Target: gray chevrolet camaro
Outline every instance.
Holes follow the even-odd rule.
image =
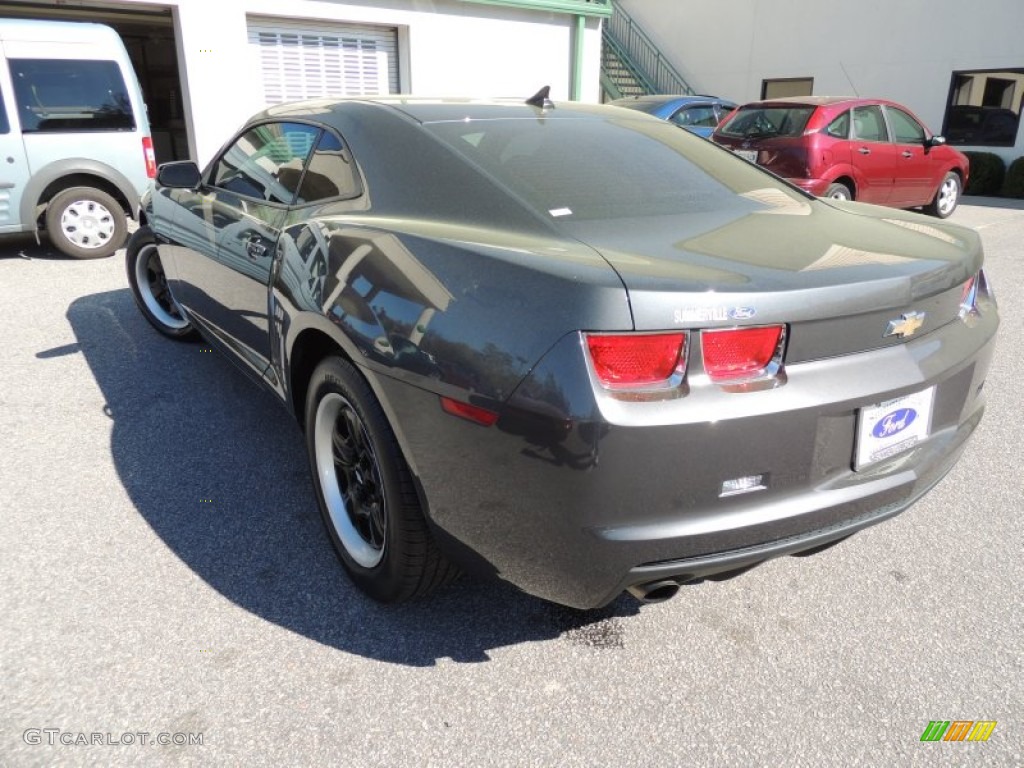
[[[951,469],[983,414],[983,389],[999,318],[982,266],[982,246],[976,232],[913,213],[813,198],[722,148],[634,110],[547,102],[394,99],[287,104],[255,115],[202,172],[192,162],[163,165],[127,252],[127,275],[139,308],[154,328],[173,339],[201,335],[279,397],[304,430],[316,495],[329,536],[352,579],[375,599],[393,602],[424,594],[462,571],[496,575],[539,597],[580,608],[602,606],[627,589],[642,600],[665,600],[687,582],[732,576],[775,556],[815,552],[909,507]]]

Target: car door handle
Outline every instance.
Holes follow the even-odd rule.
[[[267,250],[267,245],[259,235],[253,234],[248,237],[245,242],[245,248],[249,257],[253,259],[258,259],[263,257]]]
[[[871,154],[871,150],[870,149],[865,147],[860,147],[862,148],[859,148],[858,152],[863,155],[867,155]]]
[[[910,159],[914,156],[912,152],[906,150],[902,152],[902,156],[905,158]]]
[[[16,185],[12,182],[0,182],[0,189],[10,189],[15,187]]]

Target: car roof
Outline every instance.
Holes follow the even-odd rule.
[[[682,95],[651,94],[626,97],[608,103],[614,106],[626,106],[634,104],[659,105],[673,104],[677,106],[683,106],[691,104],[703,104],[712,103],[735,104],[733,101],[710,95]]]
[[[765,106],[770,105],[824,107],[839,105],[853,106],[869,104],[879,104],[897,106],[902,106],[884,98],[871,98],[847,96],[792,96],[760,100],[746,103],[742,107]]]
[[[109,45],[114,40],[121,42],[115,31],[106,25],[92,22],[24,19],[0,19],[0,41],[41,42],[99,43]]]
[[[628,96],[616,100],[611,103],[637,102],[644,102],[659,103],[677,100],[681,102],[700,101],[728,101],[717,96],[709,95],[704,95],[662,94],[646,94],[644,95]]]
[[[469,120],[502,119],[536,119],[541,112],[546,119],[607,119],[610,108],[606,105],[595,105],[578,102],[559,102],[543,109],[527,104],[523,98],[493,99],[458,98],[436,98],[401,96],[385,96],[370,98],[342,99],[323,99],[288,103],[271,107],[255,116],[250,122],[271,118],[291,117],[318,120],[337,109],[344,109],[345,104],[357,103],[399,112],[423,124]],[[632,119],[655,119],[637,112]]]

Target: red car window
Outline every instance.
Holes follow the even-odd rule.
[[[925,130],[915,119],[904,111],[895,107],[889,106],[887,110],[895,141],[904,144],[920,144],[924,142],[925,136]]]
[[[866,141],[883,142],[888,141],[888,134],[880,106],[872,105],[854,108],[853,113],[854,134],[856,138]]]
[[[849,137],[850,117],[850,112],[846,111],[831,121],[825,130],[826,134],[834,138],[841,139],[846,139]]]

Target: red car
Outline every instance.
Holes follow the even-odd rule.
[[[909,109],[895,103],[876,99],[824,97],[792,97],[749,103],[732,112],[714,131],[711,139],[815,195],[906,208],[923,206],[931,213],[944,219],[954,212],[968,177],[969,161],[964,154],[946,145],[943,137],[933,135]]]

